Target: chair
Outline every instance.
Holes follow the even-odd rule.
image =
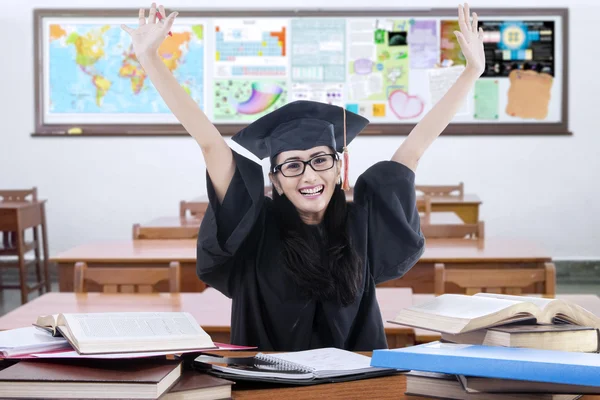
[[[188,217],[188,211],[191,216],[198,218],[202,218],[206,212],[208,205],[208,201],[204,202],[196,201],[180,201],[180,217],[184,218]]]
[[[525,289],[533,287],[533,292],[542,294],[547,297],[554,297],[556,289],[556,275],[554,263],[546,262],[543,268],[520,268],[516,264],[514,268],[504,267],[497,267],[481,264],[454,266],[438,263],[434,265],[434,291],[436,296],[446,293],[446,284],[451,283],[464,290],[465,294],[470,295],[481,292],[510,294],[511,295],[521,295]]]
[[[132,234],[133,240],[146,239],[197,239],[199,228],[191,226],[169,227],[143,227],[139,224],[133,224]]]
[[[47,254],[47,242],[45,222],[45,215],[43,204],[39,204],[39,209],[26,211],[22,214],[17,208],[13,214],[10,207],[4,213],[0,214],[0,218],[5,217],[0,223],[3,227],[1,232],[2,240],[0,244],[0,257],[17,257],[17,263],[8,262],[1,266],[19,269],[19,285],[5,285],[0,282],[0,289],[20,289],[22,305],[27,302],[29,293],[36,290],[42,295],[44,288],[50,292],[49,272],[46,258],[42,263],[41,254],[42,241],[44,245],[44,253]],[[37,187],[31,189],[13,190],[0,190],[0,203],[38,203]],[[37,281],[32,287],[27,284],[27,268],[31,263],[35,263]],[[33,261],[26,260],[25,255],[33,250],[35,257]],[[28,229],[32,230],[33,241],[26,241],[26,233]],[[40,226],[42,230],[41,241],[38,230]],[[40,224],[32,226],[37,220],[41,220]],[[44,265],[44,276],[42,276],[42,264]],[[18,215],[26,215],[25,220]]]
[[[485,235],[484,234],[485,228],[483,220],[475,224],[430,224],[426,222],[421,225],[421,230],[425,238],[433,239],[434,238],[463,239],[479,240],[484,239]],[[425,218],[424,221],[428,221]]]
[[[86,262],[76,262],[74,272],[74,292],[79,293],[87,293],[89,286],[101,287],[102,292],[107,293],[135,293],[137,288],[137,293],[150,293],[158,291],[156,286],[164,281],[168,282],[170,293],[180,293],[180,264],[177,262],[171,262],[169,267],[98,267],[88,268]]]
[[[422,192],[426,196],[455,196],[464,197],[464,184],[465,183],[461,182],[457,185],[415,185],[416,191]],[[459,194],[455,194],[456,191]]]

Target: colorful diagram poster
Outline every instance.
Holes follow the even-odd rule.
[[[282,80],[275,80],[229,79],[213,81],[213,115],[215,120],[220,120],[249,121],[254,120],[286,104],[286,81]]]
[[[292,40],[291,49],[291,77],[293,82],[345,82],[346,36],[346,23],[344,18],[296,18],[291,21]]]
[[[252,121],[285,104],[287,100],[288,52],[286,40],[287,20],[274,18],[252,19],[226,19],[216,20],[214,25],[215,37],[215,50],[214,79],[212,83],[212,112],[214,120],[224,122]]]
[[[286,42],[287,20],[283,19],[230,19],[216,20],[214,25],[215,35],[215,77],[285,77],[287,73],[287,49]]]
[[[43,71],[45,112],[44,119],[45,123],[129,123],[172,122],[174,117],[154,87],[134,54],[130,36],[121,29],[120,24],[129,24],[131,20],[99,18],[97,22],[92,18],[81,19],[73,18],[57,18],[43,26],[44,39],[47,52],[44,60]],[[172,28],[172,36],[167,37],[159,48],[158,52],[166,66],[201,108],[205,107],[204,92],[205,50],[203,22],[193,22],[183,18]]]
[[[496,77],[508,77],[513,70],[530,70],[554,76],[555,72],[554,37],[554,21],[481,21],[480,25],[484,31],[486,39],[484,43],[487,67],[483,76]]]

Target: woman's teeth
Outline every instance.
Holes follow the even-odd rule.
[[[309,189],[301,189],[300,192],[301,194],[306,195],[311,195],[318,194],[322,192],[324,188],[323,185],[322,185]]]

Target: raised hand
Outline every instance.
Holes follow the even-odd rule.
[[[458,12],[458,18],[460,30],[454,32],[456,36],[467,63],[466,67],[471,69],[479,75],[483,73],[485,69],[485,56],[483,44],[483,31],[480,27],[478,30],[478,18],[476,13],[471,14],[474,20],[470,21],[470,12],[468,2],[463,5],[459,5]]]
[[[134,50],[138,59],[143,56],[156,53],[161,44],[167,36],[174,22],[177,12],[172,12],[168,17],[158,21],[156,15],[157,11],[156,4],[152,3],[149,13],[148,20],[146,20],[144,8],[139,10],[139,24],[137,29],[133,29],[125,25],[121,25],[122,29],[131,35]],[[165,11],[163,6],[159,6],[159,11],[164,18]]]

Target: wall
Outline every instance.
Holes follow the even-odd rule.
[[[132,223],[146,221],[163,215],[177,215],[179,200],[192,198],[205,193],[205,171],[200,149],[191,138],[76,138],[70,139],[32,138],[28,135],[34,130],[33,45],[32,9],[77,7],[78,0],[45,2],[22,0],[18,3],[3,0],[3,12],[0,17],[3,56],[0,65],[0,115],[3,126],[0,132],[0,188],[38,187],[41,196],[48,199],[48,218],[51,254],[79,244],[97,240],[130,238]],[[467,192],[477,193],[484,200],[480,215],[486,222],[486,235],[519,237],[535,241],[546,248],[557,258],[600,258],[600,163],[596,154],[600,145],[597,124],[599,83],[591,76],[599,62],[598,52],[591,45],[590,27],[596,25],[600,10],[597,0],[570,1],[570,91],[571,101],[570,114],[573,137],[440,137],[425,155],[417,172],[419,183],[452,183],[464,180]],[[371,164],[390,157],[404,138],[362,137],[351,144],[351,183]],[[504,6],[541,7],[563,7],[563,1],[512,0]],[[148,5],[130,0],[105,0],[97,6],[135,8]],[[361,8],[366,4],[356,0],[329,0],[333,8]],[[166,6],[177,9],[203,6],[202,2],[180,0]],[[287,2],[286,7],[320,7],[323,3],[317,0]],[[240,0],[221,0],[220,7],[233,9],[246,7],[248,3]],[[278,8],[283,3],[273,0],[259,0],[253,3],[258,8]],[[433,7],[456,7],[455,1],[431,0],[427,5]],[[471,7],[492,7],[498,2],[491,0],[480,0]],[[392,6],[388,1],[374,0],[368,4],[381,8]]]

